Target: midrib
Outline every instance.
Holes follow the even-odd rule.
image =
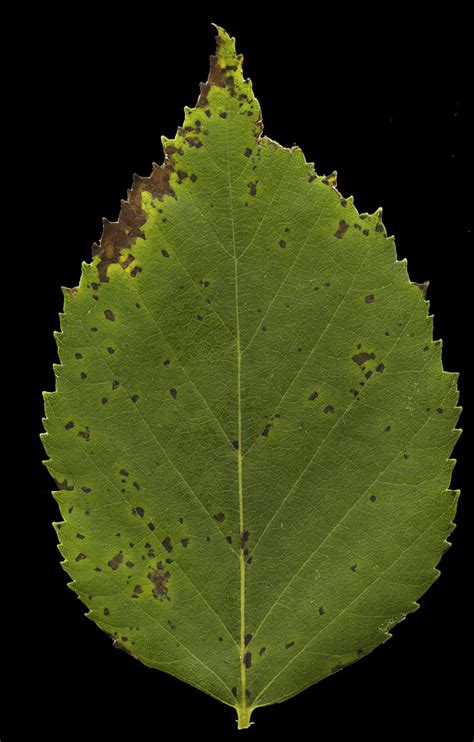
[[[246,693],[246,666],[244,661],[245,649],[245,561],[241,540],[245,529],[244,524],[243,477],[241,395],[241,353],[239,307],[238,261],[236,252],[235,231],[230,167],[228,121],[226,129],[227,143],[227,156],[229,191],[229,199],[231,219],[234,267],[236,342],[237,380],[238,445],[237,452],[238,480],[239,510],[239,559],[240,581],[240,655],[239,659],[240,669],[241,710],[239,710],[239,716],[246,717],[247,698]]]

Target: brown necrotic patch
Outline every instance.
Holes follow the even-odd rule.
[[[162,564],[158,562],[156,569],[146,575],[147,577],[153,585],[152,593],[154,598],[170,600],[168,593],[169,590],[168,585],[170,575],[169,571],[165,571]]]
[[[153,163],[151,176],[143,177],[134,174],[132,187],[128,192],[128,200],[122,200],[120,214],[117,222],[111,222],[103,217],[103,231],[99,243],[94,243],[92,247],[93,257],[99,257],[97,268],[101,282],[108,282],[107,272],[111,264],[118,264],[125,268],[131,263],[128,257],[124,257],[138,238],[145,238],[142,228],[147,217],[142,208],[142,192],[149,192],[154,199],[163,201],[166,196],[175,198],[175,193],[170,184],[170,176],[175,170],[173,157],[166,155],[162,166]]]

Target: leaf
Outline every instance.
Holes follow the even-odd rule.
[[[261,112],[231,37],[217,25],[217,50],[195,108],[185,108],[185,120],[173,140],[162,137],[165,160],[146,178],[135,176],[117,222],[104,221],[102,239],[93,247],[93,262],[83,264],[79,287],[65,290],[60,332],[56,333],[60,365],[55,365],[56,391],[45,393],[44,443],[63,521],[56,523],[69,584],[89,609],[87,615],[121,647],[145,664],[174,675],[237,709],[239,728],[248,727],[253,709],[284,700],[366,655],[390,637],[389,629],[418,607],[417,601],[440,573],[435,567],[448,546],[459,492],[448,490],[454,461],[449,458],[458,435],[457,375],[443,371],[441,341],[434,341],[425,290],[409,280],[405,260],[397,261],[394,239],[386,234],[380,211],[358,214],[351,197],[343,198],[336,188],[336,173],[320,177],[297,146],[286,149],[262,134]]]

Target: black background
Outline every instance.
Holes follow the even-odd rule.
[[[177,4],[112,8],[106,18],[73,4],[66,14],[43,9],[29,17],[27,30],[14,25],[25,67],[16,91],[24,165],[19,180],[27,205],[19,225],[28,250],[22,294],[28,313],[29,378],[29,458],[33,484],[17,492],[16,510],[26,529],[26,572],[19,573],[14,587],[25,601],[24,626],[18,634],[8,690],[3,696],[1,740],[58,739],[179,739],[199,734],[222,740],[237,737],[234,711],[173,677],[147,668],[113,647],[109,638],[84,617],[85,607],[66,586],[69,578],[62,570],[51,521],[58,519],[50,477],[40,461],[45,457],[39,438],[43,407],[41,391],[53,389],[52,363],[58,361],[53,335],[62,306],[61,286],[77,285],[82,261],[91,262],[91,244],[100,238],[103,215],[114,221],[135,173],[149,176],[152,162],[162,163],[161,134],[172,137],[183,119],[183,105],[194,106],[215,46],[213,20],[237,38],[237,51],[244,54],[244,73],[252,82],[263,112],[264,133],[287,147],[297,143],[320,175],[338,170],[338,187],[343,196],[353,195],[359,212],[384,208],[383,219],[389,234],[394,234],[399,258],[407,258],[411,280],[428,281],[436,338],[442,337],[444,369],[460,372],[461,403],[466,407],[468,341],[471,335],[467,305],[471,289],[469,254],[472,250],[472,209],[467,180],[467,18],[454,4],[444,15],[415,16],[403,8],[349,12],[342,6],[325,15],[320,9],[269,11],[255,5],[245,11],[195,12]],[[441,561],[442,575],[421,600],[421,608],[393,630],[393,638],[366,658],[286,702],[254,711],[254,726],[237,734],[258,739],[278,734],[304,739],[469,739],[468,676],[469,631],[467,554],[473,514],[467,483],[467,431],[456,446],[453,485],[462,489],[452,547]],[[20,625],[15,614],[7,620],[10,631]],[[467,409],[458,425],[466,427]]]

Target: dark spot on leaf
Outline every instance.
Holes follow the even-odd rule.
[[[309,396],[308,399],[311,401],[315,400],[318,396],[318,392],[317,391],[313,391]]]
[[[78,432],[78,435],[87,441],[91,440],[90,439],[90,432],[87,428],[85,431],[82,431]]]
[[[76,534],[76,538],[77,538],[81,540],[82,540],[86,537],[82,534],[78,533]]]
[[[183,538],[182,540],[181,538],[181,543],[184,548],[186,548],[188,546],[189,542],[189,538]]]
[[[168,553],[172,551],[173,547],[169,536],[166,536],[162,543],[163,546]]]
[[[132,568],[134,567],[134,563],[132,561],[128,560],[126,563],[127,568],[131,569]]]
[[[274,426],[270,423],[267,423],[263,430],[261,434],[264,437],[268,437],[268,436],[270,429]]]
[[[251,667],[251,656],[252,658],[251,652],[246,652],[244,655],[243,661],[245,666],[247,669]]]
[[[75,354],[75,359],[79,360],[83,358],[82,354],[78,352],[76,353]]]
[[[76,556],[75,561],[78,562],[82,560],[86,559],[86,555],[82,553],[80,553]]]
[[[341,239],[347,230],[348,230],[349,226],[345,221],[345,220],[341,219],[339,222],[339,226],[334,236],[339,239]]]
[[[140,584],[136,584],[138,585],[135,585],[132,596],[134,598],[138,598],[139,595],[143,593],[143,589],[141,585]]]
[[[240,539],[240,548],[243,549],[244,549],[244,547],[249,538],[249,534],[250,535],[248,531],[245,531],[241,534]]]
[[[282,249],[286,248],[286,241],[282,239],[281,240],[280,238],[279,245]]]
[[[132,404],[133,402],[135,405],[140,398],[138,394],[136,394],[131,397]]]
[[[162,249],[161,252],[162,256],[166,258],[169,258],[170,256],[168,252],[164,249]]]
[[[108,566],[114,571],[118,569],[123,560],[123,555],[119,553],[119,554],[116,555],[108,562]]]
[[[354,572],[356,572],[357,568],[357,564],[353,564],[351,567],[351,570]]]
[[[334,411],[334,407],[331,405],[327,405],[323,410],[325,414],[333,413]]]
[[[373,296],[372,294],[370,295],[365,296],[365,303],[368,304],[373,303],[375,300],[374,294]]]
[[[261,655],[262,657],[266,650],[266,647],[264,646],[262,646],[259,651],[259,652],[260,657]]]
[[[246,646],[248,645],[252,638],[252,634],[250,633],[249,633],[245,635],[244,641],[244,645]]]
[[[66,430],[72,429],[74,427],[74,423],[73,421],[69,421],[69,422],[64,425],[66,426],[64,426]]]
[[[249,158],[250,158],[252,154],[252,150],[250,148],[246,148],[244,152],[244,155]]]
[[[437,408],[436,412],[439,414],[443,414],[444,410],[445,409],[439,408]]]
[[[152,593],[155,598],[170,600],[168,596],[168,584],[170,573],[163,570],[163,566],[160,562],[154,571],[148,574],[147,577],[152,583],[154,587],[153,588]]]
[[[377,356],[373,353],[362,352],[352,356],[352,360],[360,366],[361,366],[369,360],[373,360]]]
[[[363,229],[362,232],[365,236],[368,236],[369,234],[369,230],[367,229]]]
[[[224,119],[227,118],[227,112],[221,112],[219,115],[220,117]]]
[[[115,380],[113,380],[112,384],[112,388],[113,390],[117,389],[120,383],[119,381]]]
[[[237,690],[235,686],[233,687],[232,687],[231,691],[234,697],[237,698]]]
[[[110,615],[110,611],[109,608],[104,608],[103,610],[103,614],[106,616]]]
[[[103,397],[101,400],[101,404],[104,405],[108,403],[108,399],[107,397]]]
[[[375,495],[371,495],[370,498],[369,498],[371,502],[375,502],[376,501],[376,497]]]
[[[225,514],[221,512],[219,513],[214,515],[213,518],[218,522],[223,522],[225,519]]]
[[[104,311],[104,315],[107,320],[113,321],[115,320],[115,316],[113,312],[109,309],[107,309]]]
[[[147,524],[147,526],[150,531],[154,531],[155,529],[155,525],[151,522]]]
[[[390,432],[391,428],[391,427],[392,426],[388,425],[384,428],[384,432]]]
[[[376,371],[380,373],[382,373],[384,371],[385,367],[383,363],[379,363],[376,368]]]
[[[174,400],[175,399],[177,398],[177,390],[175,388],[171,388],[173,389],[170,389],[170,394]]]
[[[325,614],[325,610],[323,606],[319,607],[318,611],[321,616]]]
[[[251,196],[255,196],[256,195],[257,187],[255,182],[252,182],[248,184],[249,189],[249,193]]]
[[[294,641],[291,641],[285,644],[285,649],[292,648],[290,647],[294,646]]]
[[[238,450],[239,446],[239,444],[238,440],[234,440],[232,443],[232,445],[234,448],[234,449]]]
[[[107,346],[107,351],[110,355],[111,354],[115,353],[115,349],[113,347],[109,346],[108,348]]]

